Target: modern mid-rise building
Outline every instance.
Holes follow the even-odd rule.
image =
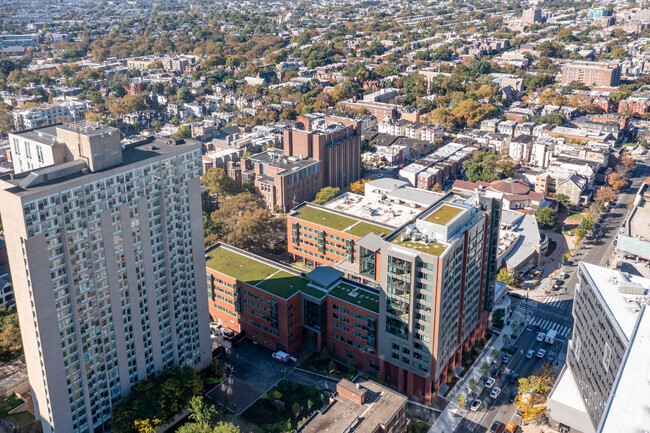
[[[44,104],[37,107],[14,111],[13,115],[14,119],[14,126],[16,130],[31,129],[62,122],[70,122],[83,120],[88,108],[86,103],[75,101],[64,101],[62,102]]]
[[[562,85],[568,85],[574,82],[579,82],[589,86],[599,87],[603,86],[608,87],[615,87],[620,84],[621,74],[621,67],[619,63],[615,62],[598,62],[576,61],[564,65],[562,69]]]
[[[309,267],[320,266],[306,276],[314,284],[291,282],[289,296],[302,291],[303,314],[320,318],[311,330],[318,333],[318,347],[328,346],[333,354],[349,359],[365,368],[375,369],[387,380],[397,384],[398,390],[428,403],[446,380],[446,374],[459,363],[463,355],[487,330],[489,312],[493,307],[500,211],[499,198],[482,191],[445,195],[405,187],[405,183],[390,178],[366,183],[366,196],[347,194],[323,206],[304,204],[288,215],[289,252]],[[268,268],[264,275],[248,276],[258,289],[277,285],[280,279],[292,277]],[[362,315],[373,335],[363,333],[365,340],[357,340],[358,326],[352,322],[357,315]],[[299,335],[290,325],[276,334],[263,330],[267,341],[274,341],[271,336]],[[322,274],[329,268],[328,274],[343,275],[345,290],[331,284],[341,278]],[[314,297],[301,287],[316,287],[325,294]],[[282,317],[283,310],[278,305],[266,313],[273,317]],[[299,344],[291,345],[290,339],[279,343],[293,351]],[[227,267],[227,262],[210,267],[210,260],[207,267],[217,271]],[[252,264],[239,264],[236,269],[254,269]],[[304,304],[306,298],[317,302],[320,306]],[[236,304],[229,303],[220,305],[227,310]],[[338,300],[330,305],[327,300],[333,297]],[[234,286],[239,282],[224,280]]]
[[[543,21],[542,12],[540,9],[533,7],[523,11],[522,18],[523,23],[531,24],[538,23]]]
[[[117,129],[91,125],[67,125],[56,128],[67,137],[62,140],[67,161],[0,179],[1,210],[27,367],[37,417],[41,420],[44,432],[106,432],[112,408],[140,380],[177,365],[204,367],[211,361],[206,280],[195,276],[205,267],[200,195],[201,147],[200,142],[151,138],[122,147]]]
[[[591,433],[596,431],[612,402],[617,400],[617,396],[625,397],[616,390],[616,382],[625,369],[625,361],[629,355],[638,332],[639,322],[650,303],[650,280],[616,270],[581,262],[578,268],[578,277],[573,306],[574,326],[571,340],[568,345],[567,362],[549,396],[547,407],[552,426],[563,432]],[[619,427],[624,420],[612,418],[608,420]],[[645,366],[650,363],[646,348],[639,349],[645,354]],[[650,420],[646,411],[642,418],[646,426]],[[637,373],[647,377],[647,368]]]

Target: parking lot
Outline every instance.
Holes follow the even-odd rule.
[[[228,379],[207,393],[208,397],[226,407],[237,415],[241,413],[290,372],[295,366],[297,362],[289,361],[288,365],[272,359],[272,351],[244,339],[236,347],[232,347],[224,358],[220,359],[222,366],[229,366],[235,369]]]

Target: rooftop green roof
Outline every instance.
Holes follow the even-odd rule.
[[[206,254],[210,257],[206,262],[207,267],[223,273],[246,283],[253,285],[266,278],[278,270],[277,268],[223,247],[218,247],[211,250]]]
[[[279,297],[286,299],[292,296],[299,291],[306,290],[307,288],[308,280],[299,276],[294,275],[282,270],[281,270],[271,276],[258,284],[257,287],[261,289],[269,292]]]
[[[401,246],[435,256],[440,256],[446,250],[447,246],[443,244],[436,242],[429,242],[427,245],[423,242],[417,242],[409,240],[403,242],[400,235],[399,235],[393,239],[391,243]]]
[[[363,221],[355,218],[342,215],[322,209],[305,205],[301,208],[297,210],[296,218],[324,226],[336,230],[351,234],[355,236],[362,237],[370,233],[374,233],[378,235],[386,235],[392,231],[391,229]]]
[[[391,232],[391,229],[386,228],[373,224],[361,221],[356,224],[348,229],[345,230],[345,232],[357,236],[362,237],[370,233],[375,233],[373,234],[384,236]]]
[[[425,222],[426,221],[441,225],[446,225],[454,218],[461,213],[463,209],[453,206],[446,204],[444,204],[438,208],[425,218]]]
[[[379,312],[379,296],[376,294],[353,285],[343,282],[342,282],[329,291],[329,295],[377,313]]]

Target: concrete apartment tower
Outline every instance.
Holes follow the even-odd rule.
[[[206,279],[202,277],[205,264],[200,197],[201,145],[193,141],[173,141],[151,138],[122,148],[117,128],[87,125],[60,125],[55,132],[66,159],[49,166],[0,179],[1,209],[28,372],[37,416],[42,422],[44,432],[106,432],[112,408],[140,380],[177,365],[203,367],[209,364],[211,357]],[[37,133],[29,136],[31,142],[40,138]],[[24,144],[17,133],[18,146]]]

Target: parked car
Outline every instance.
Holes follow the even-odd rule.
[[[526,356],[527,359],[531,359],[533,357],[534,353],[535,352],[531,349],[527,351]]]
[[[537,353],[537,357],[539,358],[543,358],[545,356],[546,352],[546,350],[544,349],[539,349]]]
[[[517,429],[517,425],[511,422],[506,425],[504,432],[512,433],[515,433]]]
[[[289,362],[290,357],[287,353],[280,351],[273,353],[272,356],[274,359],[280,361],[280,362],[285,363]]]
[[[539,325],[533,325],[530,327],[532,331],[537,332],[535,331],[539,331],[540,327]]]
[[[505,350],[508,354],[512,355],[517,352],[518,346],[516,345],[510,345],[512,346],[508,346]]]
[[[518,299],[524,299],[524,296],[520,294],[515,292],[509,291],[508,294],[510,296],[513,298]]]
[[[500,393],[501,392],[501,388],[497,387],[494,387],[490,393],[490,397],[494,399],[496,399]]]
[[[517,373],[514,372],[509,375],[508,380],[511,383],[516,383],[520,377],[521,376]]]
[[[482,401],[478,399],[475,399],[472,403],[470,407],[471,410],[476,412],[477,411],[479,410],[482,404]]]
[[[489,377],[486,381],[484,386],[485,386],[486,389],[489,389],[493,387],[496,381],[496,379]]]
[[[490,376],[496,379],[497,378],[499,377],[501,373],[501,369],[499,368],[495,368],[490,372]]]
[[[545,338],[545,333],[541,332],[539,332],[536,338],[536,341],[541,342],[543,342]]]
[[[502,361],[503,363],[507,363],[511,360],[512,356],[512,355],[508,353],[502,356]]]
[[[509,397],[509,401],[510,403],[514,403],[516,400],[518,396],[518,392],[516,391],[514,391],[510,393]]]
[[[490,428],[490,433],[501,433],[503,432],[505,428],[505,424],[502,423],[498,421],[494,421],[491,427]]]

